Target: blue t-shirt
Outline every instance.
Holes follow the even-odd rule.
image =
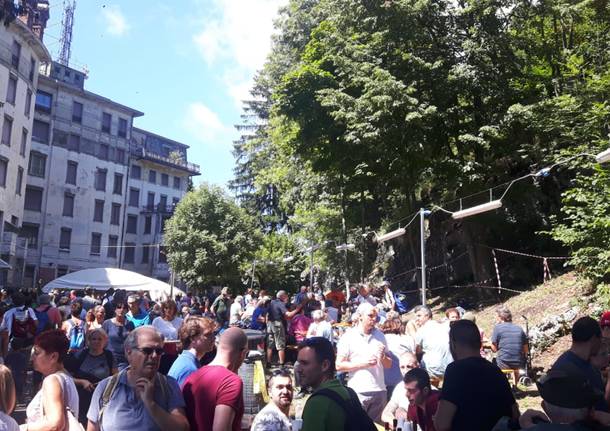
[[[117,325],[109,319],[102,324],[102,327],[108,335],[108,342],[107,349],[111,351],[119,368],[123,368],[123,365],[127,363],[127,361],[124,352],[124,342],[128,335],[135,327],[133,323],[127,320],[123,326]]]
[[[128,384],[126,372],[121,372],[118,383],[103,413],[100,429],[118,431],[161,431],[148,412],[140,398],[132,387]],[[185,402],[177,382],[172,377],[167,377],[168,393],[164,393],[158,380],[155,385],[154,392],[154,401],[168,413],[177,408],[185,408]],[[99,417],[101,398],[105,389],[111,378],[109,376],[98,384],[93,394],[87,417],[90,421],[97,424]],[[157,374],[157,379],[161,378]]]
[[[189,351],[185,350],[176,358],[169,371],[167,375],[174,378],[178,383],[181,388],[187,378],[187,377],[199,368],[199,364],[194,354]]]
[[[142,326],[151,324],[151,321],[150,314],[145,312],[142,312],[135,316],[130,312],[126,313],[126,318],[130,323],[131,321],[136,328]]]
[[[588,380],[590,384],[604,394],[605,389],[600,371],[592,366],[588,361],[584,360],[571,351],[569,350],[561,355],[552,366],[551,369],[564,370],[568,373],[574,372],[578,372]],[[608,406],[603,398],[595,405],[595,409],[601,411],[608,412]]]
[[[521,367],[524,365],[524,360],[523,347],[527,342],[526,336],[522,328],[510,322],[502,322],[495,325],[491,338],[491,342],[495,344],[498,348],[497,357],[498,366]]]
[[[267,308],[263,307],[256,307],[254,311],[253,310],[252,318],[250,326],[250,329],[260,330],[264,330],[265,328],[265,324],[258,321],[258,318],[267,314],[268,310]]]

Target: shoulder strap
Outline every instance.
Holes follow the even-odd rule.
[[[341,407],[346,415],[346,420],[350,416],[351,410],[346,400],[342,397],[336,392],[330,389],[326,388],[322,388],[314,392],[313,393],[310,398],[317,396],[323,396],[329,398]],[[351,398],[351,393],[350,396]]]
[[[116,374],[111,377],[109,381],[104,390],[100,399],[100,405],[98,413],[98,420],[97,424],[101,431],[102,427],[102,420],[103,414],[118,384],[120,377],[124,371]]]

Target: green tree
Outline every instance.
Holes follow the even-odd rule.
[[[253,218],[231,200],[219,187],[202,184],[195,190],[186,194],[177,206],[174,215],[165,225],[164,240],[167,250],[168,261],[174,272],[191,287],[201,288],[213,285],[229,284],[234,285],[241,283],[241,274],[240,269],[243,263],[251,260],[260,240],[260,236]]]

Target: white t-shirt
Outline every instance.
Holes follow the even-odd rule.
[[[172,321],[168,321],[159,316],[153,320],[152,324],[159,332],[163,334],[166,340],[178,340],[178,331],[181,326],[183,322],[183,319],[179,317],[175,317]]]
[[[241,319],[242,309],[243,311],[241,304],[237,302],[233,302],[233,303],[230,308],[230,324],[235,324]]]
[[[6,414],[0,411],[0,431],[19,431],[19,426],[15,420],[13,418]]]
[[[421,346],[424,353],[422,359],[429,374],[433,376],[443,376],[446,368],[453,360],[449,347],[449,331],[448,325],[444,325],[433,320],[428,320],[417,332],[415,338],[416,345]]]
[[[327,339],[332,343],[334,342],[332,327],[330,323],[324,320],[319,323],[313,322],[309,326],[307,334],[307,338],[316,337],[323,337]]]
[[[362,295],[358,295],[356,299],[357,304],[359,305],[363,303],[367,302],[374,306],[378,305],[377,304],[377,302],[376,298],[369,294],[368,296],[364,297]]]
[[[77,390],[73,380],[71,376],[65,372],[63,371],[51,374],[44,378],[43,385],[45,380],[54,378],[58,379],[60,384],[63,398],[74,415],[78,418],[79,406],[79,398]],[[44,416],[42,399],[43,391],[42,386],[26,408],[27,423],[34,423],[42,420]]]
[[[339,340],[337,350],[337,358],[345,358],[351,362],[362,362],[368,360],[372,354],[377,354],[379,344],[383,345],[386,356],[388,353],[387,342],[383,333],[374,327],[370,335],[363,334],[358,326],[347,330]],[[383,366],[379,361],[376,365],[350,373],[348,384],[355,392],[360,393],[386,391]]]
[[[407,411],[409,406],[409,401],[406,395],[406,390],[405,385],[403,381],[401,381],[395,386],[393,391],[391,397],[390,401],[397,405],[397,408],[401,408]]]
[[[252,424],[251,431],[291,431],[291,421],[271,400],[256,416]]]

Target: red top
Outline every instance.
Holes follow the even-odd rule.
[[[189,376],[185,382],[182,389],[186,405],[187,417],[192,431],[213,431],[214,412],[216,405],[227,405],[235,411],[235,416],[232,426],[232,431],[240,431],[242,417],[244,413],[243,392],[243,383],[240,377],[236,374],[224,367],[215,365],[209,365],[201,368]]]
[[[441,393],[440,391],[432,391],[426,400],[425,405],[425,412],[419,407],[410,403],[407,412],[408,420],[414,422],[424,431],[435,431],[433,421],[433,417],[436,413]]]

